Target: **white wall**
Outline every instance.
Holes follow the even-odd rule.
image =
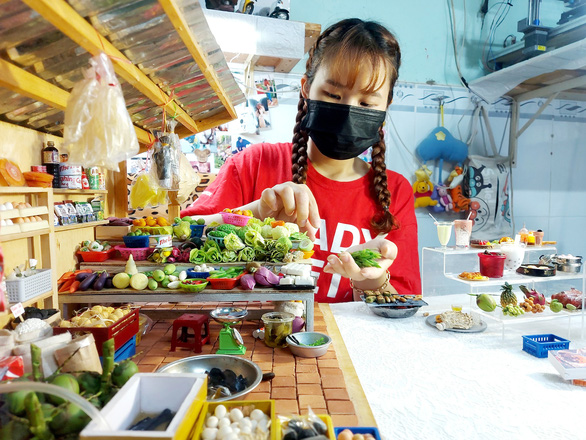
[[[545,240],[557,240],[559,252],[586,255],[586,234],[582,234],[586,221],[586,186],[580,177],[586,166],[586,148],[583,143],[586,133],[586,112],[581,113],[586,107],[579,103],[557,100],[551,103],[548,108],[520,137],[518,148],[518,164],[513,170],[513,218],[516,232],[525,224],[529,230],[541,229],[545,231]],[[398,83],[387,121],[387,167],[402,174],[409,180],[414,181],[413,172],[420,166],[413,157],[414,149],[430,131],[439,124],[439,109],[436,101],[423,97],[439,93],[449,96],[445,103],[445,126],[456,138],[467,139],[469,132],[469,126],[474,105],[467,91],[463,88],[410,83]],[[279,106],[270,109],[272,128],[256,136],[243,136],[252,142],[286,142],[291,140],[297,105],[297,98],[294,92],[279,98]],[[498,147],[502,145],[501,154],[508,154],[509,107],[503,99],[489,108],[489,116]],[[438,246],[436,231],[426,209],[417,209],[419,229],[419,246]],[[520,127],[527,121],[544,100],[539,99],[522,103]],[[480,131],[469,149],[472,154],[485,154],[485,142]],[[456,218],[455,214],[444,214],[449,218]],[[449,173],[447,166],[443,178]],[[453,236],[450,245],[454,242]]]

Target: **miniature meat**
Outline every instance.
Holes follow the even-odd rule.
[[[571,304],[580,310],[582,307],[582,292],[574,288],[570,288],[572,289],[566,291],[562,291],[556,294],[552,295],[552,299],[556,299],[564,305],[564,308],[567,304]]]

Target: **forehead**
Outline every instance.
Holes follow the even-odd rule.
[[[361,60],[355,59],[348,59],[341,54],[328,60],[324,59],[317,72],[315,80],[321,82],[325,82],[336,86],[369,94],[376,92],[384,96],[388,95],[390,91],[390,84],[391,80],[390,68],[387,62],[381,58],[364,56]]]

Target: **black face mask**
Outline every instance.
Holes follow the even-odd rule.
[[[380,110],[307,99],[307,114],[302,121],[301,129],[306,130],[321,153],[331,159],[342,160],[354,158],[379,141],[379,130],[385,120],[386,112]]]

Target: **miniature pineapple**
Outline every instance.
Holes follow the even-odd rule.
[[[513,286],[506,282],[505,283],[501,288],[500,304],[504,307],[508,305],[517,306],[517,300],[516,295],[512,292]]]

